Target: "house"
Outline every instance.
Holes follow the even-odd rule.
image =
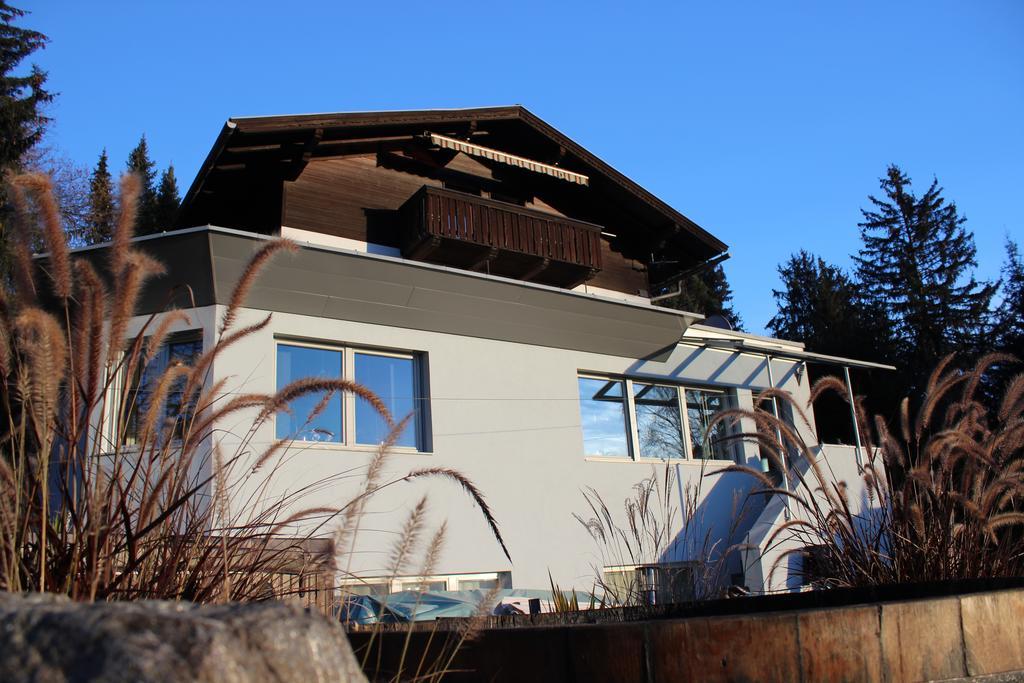
[[[724,258],[726,244],[521,106],[470,109],[326,114],[229,119],[183,200],[178,228],[138,240],[169,268],[162,283],[181,285],[177,304],[191,310],[191,324],[177,333],[161,358],[185,357],[212,343],[230,292],[252,252],[270,236],[283,235],[301,244],[297,253],[279,257],[264,270],[240,314],[242,325],[274,312],[271,324],[216,359],[212,380],[227,378],[229,392],[271,392],[293,380],[314,375],[352,378],[376,392],[396,416],[412,415],[388,462],[394,476],[423,467],[451,467],[466,475],[485,493],[512,556],[507,558],[469,502],[446,482],[390,486],[371,500],[359,545],[343,578],[357,591],[385,592],[423,583],[415,574],[390,578],[385,570],[390,546],[409,509],[426,489],[431,520],[448,522],[447,545],[426,583],[433,589],[547,588],[550,576],[562,586],[590,590],[597,572],[611,582],[641,565],[604,554],[574,515],[591,515],[583,491],[595,491],[618,519],[637,482],[668,469],[676,476],[672,496],[696,495],[695,529],[682,530],[680,514],[668,522],[668,543],[647,562],[670,566],[705,559],[694,539],[707,537],[719,555],[726,545],[745,541],[752,547],[729,557],[725,579],[757,591],[793,587],[789,570],[773,578],[768,561],[783,551],[765,545],[787,513],[782,497],[750,499],[740,520],[735,513],[755,483],[747,473],[717,471],[736,463],[761,468],[758,445],[725,439],[725,423],[707,432],[715,414],[728,407],[752,408],[759,392],[776,386],[807,402],[806,362],[868,368],[873,364],[815,355],[797,343],[736,332],[696,314],[655,305],[686,274]],[[351,496],[385,432],[383,423],[364,401],[336,396],[310,424],[304,419],[316,401],[304,401],[266,425],[251,439],[254,454],[278,437],[293,439],[291,455],[275,469],[275,492],[309,489],[303,504],[331,507]],[[816,452],[841,474],[856,479],[859,446],[821,446]],[[139,313],[161,312],[168,301],[149,294]],[[794,424],[808,442],[817,443],[812,419]],[[219,426],[227,443],[247,422]]]

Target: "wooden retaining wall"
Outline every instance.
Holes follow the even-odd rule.
[[[1022,587],[925,598],[769,611],[755,602],[771,598],[744,599],[754,612],[683,618],[666,617],[630,622],[483,628],[460,647],[450,667],[457,670],[444,679],[452,681],[525,681],[532,683],[575,681],[781,681],[906,681],[953,680],[1000,674],[999,680],[1024,680],[1024,591]],[[405,662],[433,661],[461,638],[457,629],[448,631],[443,623],[412,630]],[[409,633],[406,629],[374,634],[374,661],[379,661],[381,674],[394,671]],[[367,646],[371,634],[359,631],[349,635],[357,654]],[[375,665],[366,672],[373,677]]]

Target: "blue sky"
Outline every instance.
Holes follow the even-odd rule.
[[[748,331],[760,332],[775,310],[770,290],[778,285],[776,266],[801,247],[847,267],[858,244],[858,215],[889,163],[901,164],[921,189],[937,176],[976,234],[981,276],[997,277],[1006,236],[1024,243],[1024,2],[798,2],[546,3],[142,2],[13,2],[33,13],[20,23],[50,35],[51,45],[35,57],[60,95],[50,114],[57,120],[52,141],[76,161],[92,165],[104,146],[117,169],[144,131],[159,165],[174,162],[184,191],[228,116],[356,110],[457,107],[521,103],[658,195],[730,245],[732,258],[725,266]]]

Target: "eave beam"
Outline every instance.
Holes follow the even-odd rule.
[[[292,157],[292,162],[285,174],[284,179],[288,181],[295,181],[302,172],[312,156],[313,152],[320,143],[324,134],[324,128],[316,128],[302,147],[301,151]]]

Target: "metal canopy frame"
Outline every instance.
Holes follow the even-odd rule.
[[[826,365],[842,367],[853,428],[856,459],[859,471],[863,469],[862,443],[860,437],[859,424],[849,370],[851,368],[896,371],[895,366],[786,348],[768,343],[760,344],[748,339],[726,339],[711,337],[685,337],[679,341],[685,343],[689,342],[698,344],[706,348],[713,348],[740,353],[747,353],[765,357],[769,384],[769,388],[775,389],[775,384],[770,361],[775,358],[803,363],[811,362]],[[789,469],[784,446],[782,450],[783,468],[783,484],[785,492],[789,492]],[[776,397],[773,396],[771,402],[773,416],[779,420],[779,411]],[[788,521],[791,517],[789,496],[785,496],[785,517]],[[776,436],[782,444],[781,430],[777,427]]]
[[[851,368],[868,369],[877,369],[895,371],[895,366],[854,359],[785,348],[768,344],[759,344],[747,339],[726,339],[710,337],[683,337],[681,343],[692,342],[708,347],[719,348],[758,355],[769,355],[776,358]]]

